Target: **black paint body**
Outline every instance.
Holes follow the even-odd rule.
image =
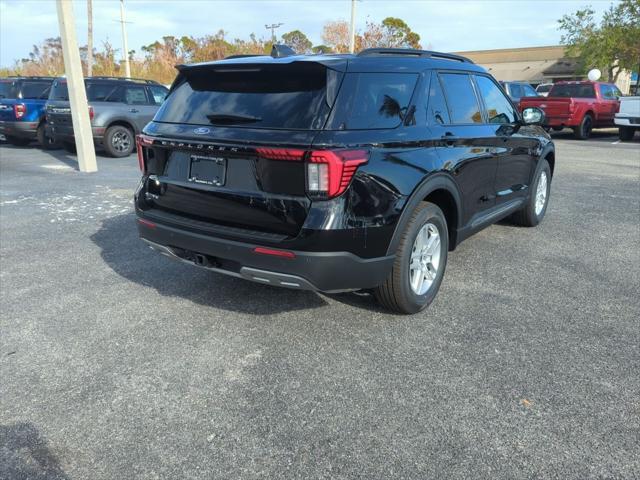
[[[243,127],[213,127],[205,134],[195,134],[193,125],[150,122],[143,133],[154,139],[150,158],[135,199],[138,216],[157,225],[139,224],[140,235],[151,242],[189,250],[198,248],[219,263],[219,268],[237,272],[244,265],[303,277],[317,290],[330,291],[370,288],[382,282],[390,270],[401,231],[416,203],[428,199],[440,205],[448,219],[451,250],[466,237],[517,210],[528,197],[539,160],[547,157],[553,169],[554,145],[541,127],[523,125],[521,120],[509,125],[485,123],[446,125],[430,123],[427,112],[429,86],[438,72],[462,72],[488,76],[484,69],[471,63],[429,58],[379,58],[346,56],[277,58],[259,57],[261,62],[283,63],[310,59],[342,72],[412,72],[420,75],[410,103],[415,109],[414,121],[388,130],[290,130]],[[359,167],[347,190],[336,199],[312,200],[305,192],[305,163],[262,159],[254,153],[257,147],[312,149],[344,148],[369,150],[369,162]],[[227,158],[227,178],[224,188],[186,183],[189,155],[201,153]],[[297,258],[286,260],[251,254],[256,245],[296,252]],[[225,242],[246,247],[246,252],[240,253],[224,248]],[[207,237],[223,244],[207,248]],[[250,63],[256,59],[244,58],[225,62]],[[337,102],[350,92],[341,90]],[[342,259],[337,262],[327,262],[327,257]],[[330,266],[335,272],[324,272]]]

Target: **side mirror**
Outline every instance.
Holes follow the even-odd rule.
[[[524,125],[540,125],[544,124],[545,120],[545,116],[544,112],[540,108],[534,107],[526,107],[522,112],[522,117]]]

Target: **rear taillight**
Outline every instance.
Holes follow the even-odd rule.
[[[368,161],[368,152],[364,150],[318,150],[310,152],[307,167],[307,192],[313,196],[320,196],[326,198],[332,198],[341,195],[348,187],[358,167]]]
[[[302,161],[306,151],[298,149],[274,148],[265,148],[261,147],[256,149],[256,152],[259,157],[264,158],[276,160],[297,161]]]
[[[92,106],[89,106],[89,117],[90,121],[92,121],[94,117],[94,110]]]
[[[14,104],[14,114],[16,119],[20,119],[25,116],[25,115],[27,111],[26,105],[21,103],[17,103],[19,104]]]
[[[136,136],[136,144],[137,154],[140,171],[144,174],[146,173],[145,156],[145,146],[153,145],[153,139],[142,134]]]

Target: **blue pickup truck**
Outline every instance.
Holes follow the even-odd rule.
[[[37,140],[43,148],[50,148],[54,146],[53,140],[46,135],[45,124],[45,104],[49,96],[54,77],[9,77],[0,79],[0,135],[4,136],[9,143],[19,146],[27,146],[32,140]]]

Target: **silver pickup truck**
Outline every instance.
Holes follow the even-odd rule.
[[[169,91],[166,87],[150,80],[132,79],[117,77],[91,77],[85,79],[89,111],[95,147],[103,147],[107,154],[113,157],[124,157],[131,154],[135,147],[135,137],[154,116]],[[61,78],[54,81],[49,98],[45,107],[47,135],[61,144],[66,150],[75,151],[75,142],[66,79]]]
[[[619,137],[621,141],[629,141],[633,139],[636,130],[640,130],[640,96],[620,97],[620,106],[619,111],[615,116],[614,121],[619,129]]]

